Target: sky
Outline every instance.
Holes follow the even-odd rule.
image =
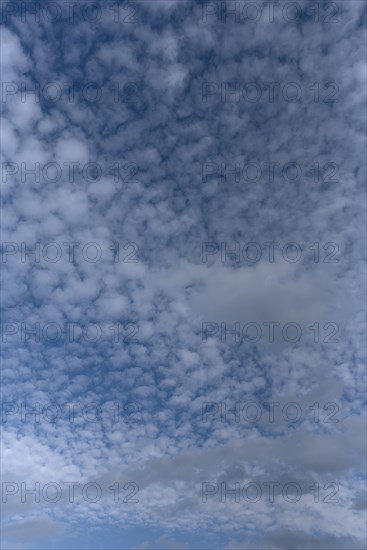
[[[1,470],[2,547],[6,550],[137,549],[356,550],[366,547],[365,274],[366,3],[360,0],[316,1],[270,1],[134,0],[130,1],[1,1],[1,25],[2,345],[2,435]]]

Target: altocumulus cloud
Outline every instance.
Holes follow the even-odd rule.
[[[365,405],[364,332],[365,267],[363,230],[365,219],[365,3],[360,0],[276,2],[162,0],[122,2],[45,2],[2,2],[1,56],[2,68],[1,166],[3,199],[2,218],[2,507],[4,548],[94,548],[361,549],[365,547]]]

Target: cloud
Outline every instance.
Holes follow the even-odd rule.
[[[53,521],[46,517],[38,517],[36,518],[31,518],[5,526],[4,531],[5,536],[14,537],[18,539],[28,541],[41,538],[49,538],[59,534],[62,528],[61,524]]]
[[[83,536],[92,524],[109,547],[120,547],[122,538],[129,547],[206,548],[361,548],[364,541],[363,504],[364,400],[365,268],[361,252],[365,240],[360,230],[364,221],[365,129],[362,120],[365,53],[362,3],[355,1],[312,11],[308,2],[297,1],[296,22],[290,21],[292,7],[274,6],[274,19],[264,5],[252,23],[242,1],[235,4],[236,14],[227,13],[223,3],[187,3],[170,0],[109,6],[96,2],[94,15],[76,4],[72,18],[63,2],[58,4],[62,15],[21,13],[16,5],[7,11],[2,32],[3,92],[2,118],[3,240],[3,324],[2,341],[4,481],[20,485],[4,504],[4,530],[13,547],[31,545],[85,547]],[[220,484],[279,482],[275,502],[220,501]],[[69,502],[66,490],[58,502],[21,500],[21,485],[57,483],[79,482],[76,502]],[[294,504],[283,498],[281,488],[289,482],[302,486],[302,499]],[[80,491],[88,483],[99,484],[103,495],[97,502],[88,501]],[[205,503],[201,496],[202,482],[216,483],[219,491]],[[138,484],[138,503],[125,503],[129,481]],[[324,502],[332,483],[338,483],[339,504]],[[255,403],[261,414],[256,422],[245,416],[247,403]],[[289,322],[301,329],[300,339],[283,336]],[[261,339],[248,338],[246,323],[261,327]],[[316,502],[310,486],[319,486],[323,502]],[[111,485],[120,483],[121,500],[115,501]],[[206,402],[214,405],[205,423],[202,414]],[[250,249],[261,253],[258,261],[245,255]],[[270,421],[268,403],[276,403],[274,419]],[[269,338],[268,323],[275,323],[275,337]],[[205,338],[203,324],[212,326]],[[294,421],[295,404],[301,418]],[[295,247],[302,255],[294,261]],[[66,541],[66,527],[73,533]]]

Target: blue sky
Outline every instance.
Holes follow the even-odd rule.
[[[366,81],[365,2],[357,0],[277,2],[160,0],[124,2],[45,2],[2,2],[1,56],[2,68],[1,168],[2,172],[2,545],[4,549],[167,549],[300,550],[361,549],[365,547],[365,154],[365,87]]]

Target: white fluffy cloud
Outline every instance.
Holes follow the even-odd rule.
[[[121,6],[118,11],[100,5],[102,18],[92,24],[78,8],[75,19],[53,23],[44,14],[38,23],[31,14],[8,17],[2,32],[2,73],[6,96],[2,106],[3,260],[3,480],[20,488],[4,502],[4,534],[7,548],[85,547],[108,535],[110,548],[120,548],[123,538],[130,548],[356,548],[363,548],[363,463],[365,416],[362,409],[364,310],[360,297],[366,270],[361,259],[362,239],[365,128],[362,123],[365,56],[361,2],[338,3],[339,22],[327,24],[323,5],[318,23],[313,20],[304,1],[297,2],[303,15],[295,25],[279,13],[273,23],[265,17],[252,23],[213,16],[203,21],[203,5],[169,0]],[[254,483],[299,483],[304,493],[299,503],[288,503],[277,490],[275,502],[218,502],[219,491],[203,503],[202,484]],[[21,500],[21,483],[98,484],[103,494],[96,504],[80,498],[71,504],[64,493],[59,502]],[[279,243],[273,263],[265,253],[256,264],[224,253],[250,243],[270,243]],[[256,342],[222,335],[222,328],[251,322],[263,327],[263,338]],[[110,488],[115,482],[138,484],[138,504],[117,507]],[[303,338],[292,343],[279,333],[269,342],[264,325],[298,323]],[[262,95],[258,102],[246,100],[246,95],[221,97],[222,86],[237,86],[241,92],[249,82],[260,87]],[[324,486],[337,482],[339,503],[315,502],[310,485]],[[233,420],[230,411],[251,401],[262,407],[259,421]],[[22,92],[53,82],[62,92],[57,101]],[[280,251],[291,241],[303,248],[301,261],[288,261]],[[285,101],[282,89],[295,82],[303,94],[300,102]],[[303,413],[297,423],[280,413],[288,403],[296,403]],[[252,182],[241,169],[252,164],[262,167],[261,177]],[[264,83],[277,82],[274,101],[267,99]],[[93,522],[97,527],[95,540],[82,539]],[[264,402],[279,403],[272,422]],[[286,163],[297,164],[303,175],[296,179]],[[99,87],[101,95],[94,102],[83,96]],[[266,176],[266,163],[275,163],[274,179]],[[212,403],[207,422],[202,419],[203,404]],[[203,87],[208,82],[214,92],[203,101]],[[212,327],[207,339],[203,337],[203,323]],[[221,11],[225,3],[217,2],[207,8]],[[36,415],[26,414],[23,406],[36,409]],[[241,166],[239,179],[229,170]],[[324,101],[335,91],[337,102]],[[73,423],[68,415],[74,401]],[[66,93],[72,82],[75,95]],[[203,262],[203,249],[211,252]]]

